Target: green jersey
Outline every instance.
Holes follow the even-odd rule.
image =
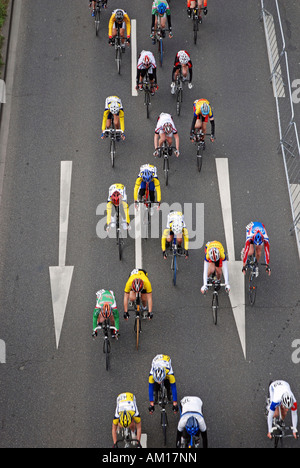
[[[165,0],[154,0],[152,6],[152,15],[157,15],[159,14],[157,9],[160,4],[162,3],[166,5],[166,15],[170,15],[170,8],[168,2]]]
[[[119,331],[119,313],[117,307],[115,296],[113,291],[107,290],[102,289],[96,293],[97,299],[97,300],[93,315],[93,331],[97,327],[97,323],[100,312],[102,307],[104,303],[108,303],[111,305],[113,314],[115,321],[115,326]]]

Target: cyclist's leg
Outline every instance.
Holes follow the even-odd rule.
[[[164,382],[165,388],[166,388],[168,401],[171,401],[172,399],[172,394],[171,389],[170,382],[167,377]]]
[[[163,144],[166,139],[166,136],[164,132],[162,132],[164,131],[160,132],[159,136],[159,140],[158,145],[160,147],[162,147]]]
[[[115,128],[116,129],[120,129],[120,119],[119,114],[115,114],[113,117]]]
[[[216,271],[216,267],[214,263],[212,262],[210,262],[208,266],[207,276],[209,277],[213,275],[214,275],[215,271]]]
[[[186,79],[187,79],[188,73],[188,65],[183,64],[182,66],[181,64],[181,68],[182,76]],[[178,72],[179,74],[179,69]]]
[[[218,280],[221,280],[222,272],[222,267],[217,267],[216,265],[215,269],[216,275]]]
[[[258,244],[255,249],[255,254],[257,262],[259,262],[262,254],[263,245],[258,246]],[[254,244],[253,246],[253,251],[254,249]]]

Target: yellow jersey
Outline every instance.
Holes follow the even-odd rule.
[[[148,274],[143,270],[139,269],[134,269],[131,273],[129,278],[125,286],[124,292],[129,294],[132,289],[132,284],[134,280],[135,279],[139,278],[140,279],[144,282],[144,291],[147,293],[152,293],[152,286],[148,278]]]
[[[123,22],[125,22],[127,30],[127,36],[129,39],[131,32],[131,24],[130,19],[126,11],[122,10],[124,14],[124,17]],[[118,10],[114,10],[112,14],[109,23],[109,38],[113,37],[112,36],[113,27],[116,20],[116,15],[115,15]]]
[[[211,106],[209,101],[205,99],[200,99],[195,101],[194,102],[194,115],[198,117],[201,115],[202,115],[201,108],[204,103],[205,103],[209,106],[210,110],[209,115],[204,117],[209,118],[213,118],[213,114]]]
[[[113,424],[117,426],[119,422],[120,413],[124,411],[126,411],[130,414],[132,418],[137,424],[140,423],[141,419],[137,406],[135,397],[132,393],[126,392],[128,393],[123,393],[118,396],[117,399],[117,404],[113,421]]]
[[[110,113],[110,107],[113,101],[114,102],[119,106],[119,111],[120,127],[123,132],[125,131],[125,123],[124,112],[122,103],[121,99],[117,96],[110,96],[106,98],[105,105],[105,110],[103,115],[102,126],[103,133],[106,129],[106,124],[108,117]]]
[[[117,183],[110,186],[109,190],[109,194],[107,206],[107,224],[108,226],[111,222],[112,216],[112,210],[114,206],[110,199],[111,195],[115,192],[119,192],[123,199],[122,200],[122,205],[121,205],[123,209],[125,218],[128,225],[130,224],[129,207],[127,201],[126,189],[124,185],[122,184]]]
[[[157,202],[161,203],[161,188],[159,180],[157,176],[157,168],[154,166],[150,164],[146,164],[142,166],[141,166],[138,178],[136,179],[134,191],[134,200],[137,201],[139,189],[141,188],[145,188],[147,183],[143,181],[142,175],[144,170],[149,170],[153,175],[152,181],[150,182],[149,183],[149,190],[156,190],[157,198]]]

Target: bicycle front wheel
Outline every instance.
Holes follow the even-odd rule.
[[[160,64],[162,67],[163,63],[163,53],[164,51],[163,40],[161,37],[158,43],[159,45],[159,52]]]
[[[218,313],[218,305],[219,307],[218,300],[218,295],[214,293],[213,295],[212,302],[212,307],[213,321],[214,325],[217,325]]]
[[[203,148],[201,144],[201,147],[198,148],[197,153],[197,164],[198,172],[201,172],[203,159]]]
[[[121,72],[121,46],[117,46],[116,49],[116,61],[118,74],[122,73]]]
[[[193,20],[193,25],[194,41],[195,46],[197,42],[197,38],[199,26],[199,22],[198,17],[194,17]]]
[[[168,186],[168,181],[169,165],[169,161],[168,157],[165,156],[164,159],[164,168],[163,166],[165,181],[166,186]]]
[[[256,293],[257,289],[256,282],[255,278],[250,274],[249,282],[249,286],[248,291],[249,302],[251,306],[254,306],[256,298]]]
[[[101,14],[100,9],[97,9],[95,15],[95,28],[96,36],[100,35],[99,34],[100,26],[100,18]]]
[[[104,354],[105,352],[105,357],[106,371],[108,371],[110,366],[110,343],[108,339],[105,339],[103,349]]]
[[[148,119],[150,115],[150,93],[149,91],[145,91],[145,99],[146,113]]]
[[[167,428],[168,424],[167,415],[165,409],[163,409],[161,415],[161,423],[163,434],[163,443],[165,447],[167,443]]]
[[[110,147],[110,151],[111,161],[112,167],[114,167],[115,157],[116,147],[116,143],[114,139],[111,139]]]
[[[172,267],[171,265],[172,271],[173,281],[173,285],[176,286],[177,272],[177,256],[175,253],[173,256],[172,263]]]
[[[182,99],[182,89],[179,89],[177,92],[177,94],[176,109],[178,117],[180,115]]]
[[[141,316],[137,316],[135,320],[135,325],[134,329],[136,334],[136,348],[138,351],[139,347],[139,340],[141,328],[140,317]]]

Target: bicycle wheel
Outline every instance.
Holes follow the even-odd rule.
[[[198,16],[194,14],[193,19],[193,25],[194,41],[195,46],[197,42],[197,36],[199,28]]]
[[[213,321],[214,325],[217,325],[218,311],[218,294],[214,293],[213,295],[212,302],[212,307]]]
[[[122,73],[121,72],[121,46],[118,44],[116,47],[116,61],[118,74]]]
[[[177,256],[175,252],[174,252],[172,260],[172,264],[171,268],[172,268],[173,285],[176,286],[177,272]]]
[[[158,45],[159,49],[158,49],[160,61],[160,64],[162,67],[163,63],[163,55],[164,49],[162,36],[159,40]]]
[[[203,159],[203,149],[202,145],[198,147],[197,152],[197,164],[198,172],[201,172]]]
[[[138,314],[135,319],[135,324],[134,328],[136,335],[136,348],[138,351],[139,345],[139,340],[141,328],[140,317]]]
[[[256,283],[256,279],[252,272],[251,274],[250,272],[249,282],[249,286],[248,291],[249,302],[251,306],[254,306],[256,298],[256,294],[257,288]]]
[[[100,35],[99,34],[100,26],[100,19],[101,13],[100,8],[98,8],[96,9],[95,18],[95,28],[96,36]]]
[[[147,89],[147,91],[145,91],[145,102],[147,118],[149,118],[150,114],[150,93]]]
[[[110,144],[110,151],[111,161],[112,167],[114,167],[115,155],[116,147],[116,143],[114,138],[112,138]]]
[[[182,99],[182,90],[180,87],[177,92],[177,96],[176,107],[177,114],[178,116],[180,115]]]
[[[164,172],[165,182],[166,186],[168,186],[168,181],[169,165],[169,161],[168,156],[164,155],[164,164],[163,168]]]
[[[106,371],[108,371],[110,366],[109,357],[110,359],[110,343],[107,337],[104,342],[103,351],[105,354]]]
[[[163,434],[163,443],[165,447],[167,443],[167,429],[168,423],[166,411],[164,408],[161,413],[161,423]]]

